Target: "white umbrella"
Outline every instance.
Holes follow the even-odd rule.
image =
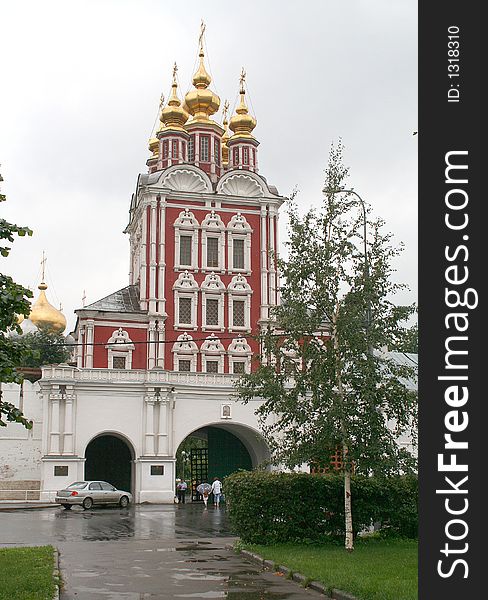
[[[206,483],[202,483],[198,485],[196,489],[201,494],[203,494],[205,491],[210,492],[210,491],[212,487],[210,484]]]

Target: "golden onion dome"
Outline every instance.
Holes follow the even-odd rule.
[[[151,153],[152,151],[152,156],[149,158],[151,159],[149,160],[158,158],[159,152],[159,142],[158,138],[150,138],[148,148]]]
[[[45,292],[47,285],[42,281],[38,288],[40,291],[39,297],[33,305],[30,313],[29,318],[39,329],[44,329],[55,332],[61,333],[65,330],[67,322],[62,312],[51,305],[47,299]]]
[[[164,131],[166,129],[182,129],[189,117],[189,115],[185,108],[181,106],[181,102],[177,94],[177,89],[178,85],[176,79],[177,66],[175,62],[173,70],[172,92],[166,107],[161,111],[160,120],[162,124],[160,131]]]
[[[241,73],[240,86],[240,103],[236,111],[237,114],[231,118],[229,126],[234,134],[230,139],[243,138],[254,139],[252,132],[257,123],[256,119],[251,115],[249,113],[245,100],[245,90],[244,86],[245,76],[244,68]]]
[[[204,61],[204,56],[203,45],[201,42],[200,47],[199,56],[200,62],[199,67],[193,78],[193,84],[195,89],[189,91],[185,96],[184,109],[192,115],[194,121],[209,121],[209,117],[218,111],[220,104],[220,98],[213,91],[208,88],[212,80],[205,68]]]

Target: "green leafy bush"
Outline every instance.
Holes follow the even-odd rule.
[[[288,473],[253,471],[240,471],[224,479],[224,485],[230,520],[234,531],[244,542],[264,544],[286,542],[320,541],[327,537],[342,537],[344,533],[344,496],[343,479],[341,475],[311,475],[304,473]],[[413,476],[401,476],[385,478],[354,476],[352,480],[352,509],[355,534],[376,522],[381,522],[383,529],[391,535],[415,538],[417,534],[418,519],[417,512],[417,497],[418,489],[417,478]]]

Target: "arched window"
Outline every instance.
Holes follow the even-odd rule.
[[[184,329],[197,329],[197,303],[198,285],[192,274],[187,271],[183,271],[173,285],[174,297],[174,324],[175,328]]]
[[[209,373],[224,373],[224,360],[225,350],[219,338],[214,335],[216,334],[212,334],[206,338],[201,347],[202,363],[202,371]]]
[[[135,348],[135,347],[130,338],[128,332],[120,328],[113,332],[105,347],[108,352],[107,360],[108,368],[112,369],[132,369],[132,354]]]
[[[202,330],[217,330],[224,331],[224,304],[225,286],[217,273],[209,273],[206,277],[201,286],[202,300]]]
[[[251,249],[252,229],[244,217],[241,213],[237,213],[230,221],[227,228],[228,232],[228,272],[238,272],[247,274],[251,274]]]
[[[251,332],[251,327],[250,318],[252,289],[244,276],[239,274],[233,277],[228,287],[229,305],[228,309],[229,311],[228,317],[229,327],[229,331],[242,331]]]
[[[175,252],[174,265],[176,269],[185,269],[196,270],[198,267],[198,232],[199,224],[192,212],[186,209],[180,213],[174,224],[175,232]]]
[[[202,229],[202,270],[220,271],[223,272],[225,269],[225,226],[220,217],[213,209],[211,213],[207,214],[201,225]]]
[[[244,337],[234,338],[229,346],[228,350],[229,360],[229,373],[232,374],[239,375],[245,373],[250,373],[251,369],[251,362],[252,350]]]
[[[197,359],[198,349],[196,344],[193,340],[192,336],[185,332],[179,336],[174,344],[172,349],[174,370],[182,372],[196,372],[197,368]]]

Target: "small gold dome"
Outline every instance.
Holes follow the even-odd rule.
[[[257,123],[256,119],[250,115],[245,100],[245,94],[244,83],[245,73],[243,69],[241,74],[240,97],[240,103],[236,111],[237,114],[231,118],[229,126],[234,133],[231,139],[242,138],[254,139],[252,132]]]
[[[193,83],[196,89],[189,91],[185,96],[184,109],[194,117],[193,121],[209,121],[209,117],[218,111],[220,104],[220,98],[211,90],[208,87],[212,81],[210,76],[205,69],[203,45],[201,43],[199,53],[200,63],[199,67],[193,78]]]
[[[29,318],[39,329],[45,329],[54,332],[61,333],[65,330],[67,322],[63,314],[48,302],[45,292],[47,285],[43,282],[37,287],[40,291],[39,297],[33,305],[30,313]]]
[[[166,107],[161,112],[160,120],[162,124],[160,131],[164,131],[166,129],[182,129],[189,117],[187,112],[184,107],[181,106],[181,102],[177,95],[177,89],[178,85],[176,79],[177,66],[175,62],[173,70],[173,78],[171,95]]]
[[[159,142],[158,138],[151,138],[149,141],[148,149],[152,152],[152,157],[151,155],[150,159],[154,159],[158,158],[159,152]]]

